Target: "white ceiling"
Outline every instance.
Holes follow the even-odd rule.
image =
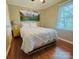
[[[61,1],[62,0],[46,0],[46,2],[45,3],[41,3],[40,0],[36,0],[32,2],[31,0],[7,0],[8,4],[17,5],[18,6],[25,7],[31,9],[37,10],[46,8],[51,6]]]

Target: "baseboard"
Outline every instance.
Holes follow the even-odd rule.
[[[6,53],[6,59],[8,55],[11,47],[12,39],[11,39],[8,47]]]
[[[9,47],[8,46],[6,53],[6,55],[7,57],[10,50],[10,44]]]
[[[73,42],[67,40],[59,37],[58,39],[62,40],[71,44],[73,44]]]

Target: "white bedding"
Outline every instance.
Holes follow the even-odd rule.
[[[52,29],[42,28],[43,27],[30,28],[22,27],[20,30],[21,36],[23,40],[21,48],[25,53],[27,53],[38,47],[39,47],[49,42],[53,41],[53,39],[57,39],[57,35],[56,31]]]

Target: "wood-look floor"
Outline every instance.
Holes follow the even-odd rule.
[[[58,39],[57,44],[54,48],[53,46],[46,49],[44,49],[31,55],[28,55],[21,50],[20,47],[21,49],[22,39],[20,38],[15,38],[17,39],[13,39],[10,51],[7,57],[7,59],[73,59],[73,48],[72,44],[70,44],[66,42],[59,40]]]

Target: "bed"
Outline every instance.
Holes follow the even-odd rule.
[[[52,29],[45,28],[36,26],[36,24],[34,27],[34,24],[31,24],[29,27],[27,23],[26,25],[24,24],[20,29],[21,36],[23,41],[22,44],[21,48],[24,52],[28,54],[29,53],[36,50],[39,50],[41,46],[43,49],[43,45],[44,46],[48,44],[51,45],[49,44],[54,44],[51,42],[56,42],[57,37],[57,33],[56,30]]]

